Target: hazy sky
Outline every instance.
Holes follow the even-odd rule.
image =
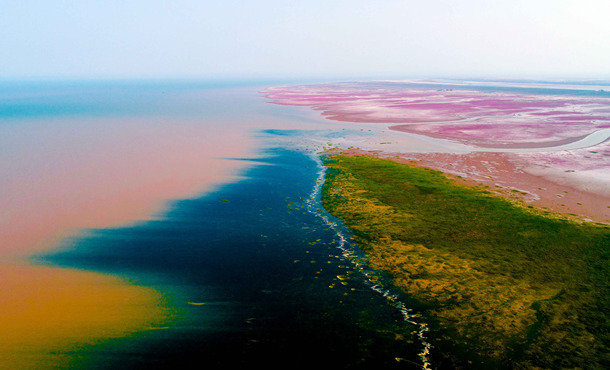
[[[365,77],[399,78],[412,77],[565,77],[610,78],[610,0],[298,0],[0,0],[0,78],[161,77],[322,77],[326,78]]]

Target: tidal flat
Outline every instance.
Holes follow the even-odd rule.
[[[600,369],[610,367],[608,326],[610,229],[609,225],[574,221],[557,214],[545,214],[535,209],[521,206],[481,188],[461,185],[438,171],[365,155],[328,154],[324,161],[328,169],[322,195],[322,205],[333,215],[343,220],[357,242],[370,259],[371,265],[389,274],[393,283],[426,307],[423,313],[431,325],[431,362],[438,368],[577,368]]]
[[[443,244],[438,256],[424,234],[409,253],[411,280],[391,285],[380,262],[371,269],[358,247],[367,245],[364,239],[354,242],[340,220],[325,212],[319,200],[324,174],[319,157],[329,146],[411,161],[463,176],[462,182],[485,182],[492,189],[539,201],[556,200],[555,208],[607,224],[607,142],[571,150],[552,148],[509,149],[476,148],[474,144],[388,128],[418,114],[407,100],[418,96],[395,96],[408,102],[379,110],[378,119],[400,115],[389,122],[369,122],[359,108],[384,105],[385,84],[366,99],[359,89],[342,91],[353,121],[339,121],[308,99],[261,103],[261,86],[193,83],[80,83],[7,86],[0,93],[0,145],[3,188],[0,197],[0,280],[6,283],[0,293],[5,344],[0,360],[7,368],[174,368],[205,359],[207,366],[308,364],[324,363],[337,368],[437,368],[530,365],[526,360],[541,352],[540,367],[570,366],[589,356],[585,367],[605,366],[603,336],[606,304],[603,265],[598,276],[589,272],[606,262],[584,244],[560,253],[588,256],[572,267],[557,263],[526,279],[541,261],[518,249],[498,248],[505,260],[496,268],[484,241],[463,238],[465,251]],[[544,332],[571,322],[584,323],[583,329],[543,342]],[[563,182],[553,187],[535,179],[531,189],[514,182],[521,171],[551,181],[559,174]],[[451,227],[452,214],[441,220],[423,214],[422,221],[434,220],[434,226],[417,224],[404,232]],[[428,88],[451,113],[460,105],[436,85]],[[428,264],[437,267],[445,281],[426,276]],[[363,218],[350,228],[367,232],[371,219]],[[311,86],[304,89],[324,101],[333,100]],[[565,365],[550,350],[574,355]],[[608,129],[596,120],[589,125],[602,135]],[[596,197],[581,197],[577,191],[602,190]],[[505,266],[529,258],[516,272]],[[570,303],[560,316],[554,311],[563,300]],[[479,120],[477,116],[457,117],[462,124]],[[556,277],[580,274],[577,283]],[[441,235],[457,243],[460,233]],[[473,224],[471,233],[487,233]],[[481,90],[478,102],[490,100]],[[387,223],[389,232],[403,227]],[[575,181],[584,189],[567,187]],[[496,321],[496,312],[509,315]],[[593,205],[604,208],[592,215]],[[577,305],[566,294],[578,296]],[[509,294],[499,289],[510,285]]]

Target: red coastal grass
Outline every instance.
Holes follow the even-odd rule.
[[[309,106],[329,120],[357,123],[384,124],[393,130],[447,140],[492,151],[472,152],[468,154],[442,153],[411,153],[407,146],[395,153],[386,153],[387,149],[381,146],[374,154],[397,160],[415,160],[421,165],[437,169],[466,181],[489,187],[500,195],[522,202],[527,206],[560,213],[566,216],[609,223],[610,190],[603,174],[609,167],[610,155],[603,143],[589,148],[557,152],[508,153],[515,149],[544,149],[576,142],[597,131],[608,127],[610,122],[610,99],[606,97],[492,92],[446,88],[442,85],[434,87],[393,82],[361,82],[275,87],[264,92],[268,98],[277,99],[270,103]]]

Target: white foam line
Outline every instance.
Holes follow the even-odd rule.
[[[600,144],[609,139],[610,139],[610,128],[598,130],[592,133],[580,140],[570,143],[559,146],[546,148],[540,148],[545,150],[543,151],[552,151],[569,150],[586,148]]]
[[[550,147],[532,148],[474,148],[473,151],[498,152],[533,153],[536,152],[553,152],[558,151],[582,149],[601,144],[610,138],[610,128],[604,128],[596,131],[577,141],[557,146]]]
[[[601,144],[610,138],[610,128],[604,128],[596,131],[577,141],[557,146],[550,147],[532,148],[484,148],[456,142],[448,138],[444,139],[438,138],[433,138],[424,134],[417,134],[406,132],[387,129],[387,133],[392,133],[398,135],[402,135],[419,138],[423,137],[434,143],[449,143],[461,145],[471,151],[496,152],[532,153],[537,152],[550,152],[568,150],[582,149]]]
[[[347,258],[354,266],[358,270],[366,277],[366,282],[372,290],[380,294],[388,300],[393,306],[399,310],[405,321],[417,327],[418,340],[424,348],[418,355],[422,363],[420,366],[424,369],[430,369],[429,355],[432,347],[426,338],[426,334],[429,330],[428,325],[424,322],[419,321],[420,316],[415,313],[402,302],[397,295],[393,294],[378,283],[375,282],[378,275],[365,264],[355,251],[349,248],[350,244],[344,230],[337,223],[332,221],[326,214],[318,211],[321,207],[321,191],[325,180],[326,170],[317,154],[310,154],[311,158],[315,161],[319,169],[318,176],[315,184],[310,195],[305,202],[308,212],[312,213],[323,220],[326,225],[334,231],[338,238],[338,247],[342,252],[343,256]]]

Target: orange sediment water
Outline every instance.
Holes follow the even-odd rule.
[[[190,196],[208,190],[211,186],[229,181],[244,163],[222,159],[247,155],[251,145],[244,133],[222,127],[197,127],[196,122],[175,123],[170,120],[154,120],[122,119],[119,124],[92,120],[64,120],[61,124],[55,123],[53,129],[42,129],[22,123],[12,131],[13,139],[21,144],[7,156],[10,160],[0,162],[2,192],[0,196],[0,256],[21,256],[55,247],[60,238],[73,235],[81,229],[114,227],[135,221],[149,219],[162,210],[167,200]]]
[[[72,352],[84,346],[95,344],[108,339],[134,334],[163,324],[167,313],[160,303],[160,298],[154,290],[126,284],[118,278],[99,274],[73,270],[17,264],[1,263],[0,268],[0,279],[2,286],[0,293],[0,368],[13,369],[38,369],[67,367],[74,359]]]
[[[203,125],[198,122],[155,119],[129,119],[111,120],[87,119],[67,119],[47,124],[21,122],[10,130],[0,131],[6,133],[0,143],[8,153],[0,162],[2,192],[0,196],[0,369],[15,369],[63,368],[82,355],[73,350],[114,338],[123,337],[155,327],[166,326],[169,309],[163,306],[160,294],[153,289],[131,285],[122,279],[97,273],[21,263],[28,255],[51,249],[61,244],[62,238],[75,236],[81,230],[121,226],[137,220],[147,220],[162,212],[167,200],[191,196],[234,178],[237,169],[246,163],[221,159],[245,156],[251,146],[244,133],[223,125]]]
[[[195,102],[197,107],[189,115],[138,114],[122,116],[107,115],[23,117],[0,127],[0,279],[0,368],[57,368],[70,363],[72,349],[149,329],[153,326],[165,326],[169,310],[163,307],[159,293],[152,289],[134,286],[118,278],[97,273],[38,266],[19,262],[31,255],[60,246],[63,238],[76,236],[84,230],[123,226],[132,222],[153,219],[163,212],[168,200],[185,198],[208,191],[218,184],[233,181],[247,162],[229,159],[254,156],[255,140],[251,134],[262,126],[285,128],[289,119],[242,111],[238,102],[258,102],[259,96],[254,92],[235,89],[204,90],[172,95],[177,101]],[[310,127],[312,122],[298,123]]]

